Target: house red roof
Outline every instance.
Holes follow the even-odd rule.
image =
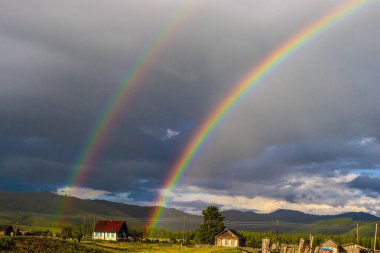
[[[0,231],[5,232],[3,231],[8,231],[13,232],[13,230],[12,226],[8,225],[0,225]]]
[[[123,221],[117,221],[101,220],[96,223],[94,230],[96,232],[118,232],[122,227],[125,222]]]

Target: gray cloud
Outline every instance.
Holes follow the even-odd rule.
[[[380,178],[378,177],[371,176],[365,175],[361,175],[350,182],[349,181],[348,186],[352,188],[361,190],[367,194],[372,195],[374,194],[377,198],[380,193]]]
[[[125,77],[127,72],[148,46],[184,7],[185,13],[164,40],[156,54],[151,58],[135,89],[130,94],[117,121],[92,164],[88,176],[83,186],[118,194],[129,192],[128,199],[151,201],[167,176],[172,165],[197,127],[245,75],[271,51],[303,27],[345,1],[326,2],[290,1],[228,1],[193,2],[164,0],[155,2],[147,1],[90,1],[53,3],[41,0],[22,4],[12,1],[3,1],[0,13],[0,111],[0,170],[3,176],[25,183],[62,187],[81,151],[87,136],[105,104]],[[377,6],[374,2],[339,22],[304,46],[275,69],[242,98],[224,117],[196,156],[180,184],[199,187],[209,192],[235,195],[277,197],[292,202],[318,202],[322,193],[341,204],[346,204],[354,189],[377,191],[374,186],[370,189],[364,188],[364,180],[374,185],[372,177],[358,177],[350,183],[334,183],[338,193],[309,191],[302,180],[306,178],[341,178],[364,169],[375,172],[379,169],[380,114],[378,110],[380,59]]]

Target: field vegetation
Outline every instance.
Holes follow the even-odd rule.
[[[0,251],[4,250],[12,252],[80,252],[88,253],[127,252],[198,252],[209,253],[228,252],[232,253],[242,251],[238,249],[219,248],[208,246],[199,247],[195,245],[212,245],[214,241],[214,236],[224,230],[223,216],[216,207],[210,206],[202,211],[203,220],[198,229],[191,231],[176,231],[157,228],[149,230],[145,227],[129,227],[128,242],[118,242],[94,241],[90,239],[93,232],[93,225],[79,225],[67,224],[63,227],[31,226],[14,226],[28,232],[26,237],[21,236],[0,238]],[[314,236],[313,246],[315,247],[326,240],[331,239],[341,244],[356,243],[356,223],[350,218],[340,218],[338,219],[320,220],[311,224],[283,223],[279,222],[272,232],[259,232],[239,231],[246,239],[246,245],[252,252],[254,248],[261,248],[262,238],[269,238],[271,244],[279,242],[280,244],[297,245],[301,238],[305,239],[305,245],[309,244],[309,234]],[[360,230],[359,245],[369,248],[374,248],[374,228],[375,222],[359,222]],[[380,248],[380,244],[378,240],[376,248]]]
[[[123,251],[132,252],[146,253],[151,252],[161,252],[166,253],[164,252],[170,253],[174,252],[187,253],[239,253],[242,251],[239,249],[231,249],[203,246],[204,247],[188,246],[182,246],[178,244],[156,243],[143,243],[133,242],[135,243],[121,242],[117,243],[96,241],[94,242],[84,242],[84,243],[97,246],[98,250],[102,248],[109,250],[116,250],[114,252],[119,252]]]
[[[0,251],[23,253],[72,253],[107,253],[112,251],[100,250],[93,246],[89,246],[69,241],[55,239],[48,237],[21,236],[20,236],[15,237],[0,237]]]
[[[90,240],[79,243],[75,241],[54,239],[49,237],[37,237],[29,236],[23,237],[0,237],[0,252],[4,251],[9,252],[28,253],[32,252],[37,253],[103,253],[137,252],[142,253],[154,252],[171,253],[177,252],[184,253],[235,253],[242,252],[238,249],[230,249],[210,247],[202,247],[200,248],[192,246],[183,246],[176,244],[141,243],[130,243],[126,242],[120,243],[96,241],[92,241]]]

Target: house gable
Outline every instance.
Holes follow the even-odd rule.
[[[327,247],[325,248],[330,247],[328,248],[332,247],[330,248],[334,247],[338,247],[338,244],[334,241],[330,239],[325,242],[321,244],[321,248],[323,247]]]
[[[238,238],[237,236],[233,234],[230,230],[226,229],[226,230],[216,236],[216,237],[223,238]]]
[[[12,232],[14,231],[12,226],[10,225],[0,225],[0,232]]]
[[[229,238],[244,239],[244,237],[234,230],[232,229],[228,229],[226,228],[225,230],[215,236],[215,238]]]

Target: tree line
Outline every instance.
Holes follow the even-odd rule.
[[[203,221],[198,229],[194,231],[175,231],[164,229],[153,229],[149,231],[145,228],[129,228],[129,236],[133,238],[146,238],[148,237],[157,239],[159,238],[171,241],[185,243],[214,244],[215,240],[215,236],[225,229],[224,218],[217,206],[210,206],[202,211]],[[278,242],[283,244],[294,245],[298,244],[301,238],[305,239],[305,244],[309,244],[309,233],[281,233],[279,234],[271,232],[258,232],[240,231],[238,232],[246,238],[246,246],[258,248],[261,247],[262,239],[266,238],[270,239],[271,243],[276,243]],[[356,242],[356,233],[348,232],[341,234],[331,234],[313,233],[314,240],[313,243],[313,247],[317,246],[328,239],[331,239],[341,244],[351,243]],[[81,225],[75,225],[71,226],[67,226],[62,229],[62,236],[76,238],[80,236],[91,236],[93,231],[93,226],[89,225],[85,226]],[[373,248],[374,241],[373,237],[364,236],[359,238],[359,245],[368,248]],[[376,248],[380,249],[380,243],[378,239]],[[182,242],[184,238],[186,242]]]

